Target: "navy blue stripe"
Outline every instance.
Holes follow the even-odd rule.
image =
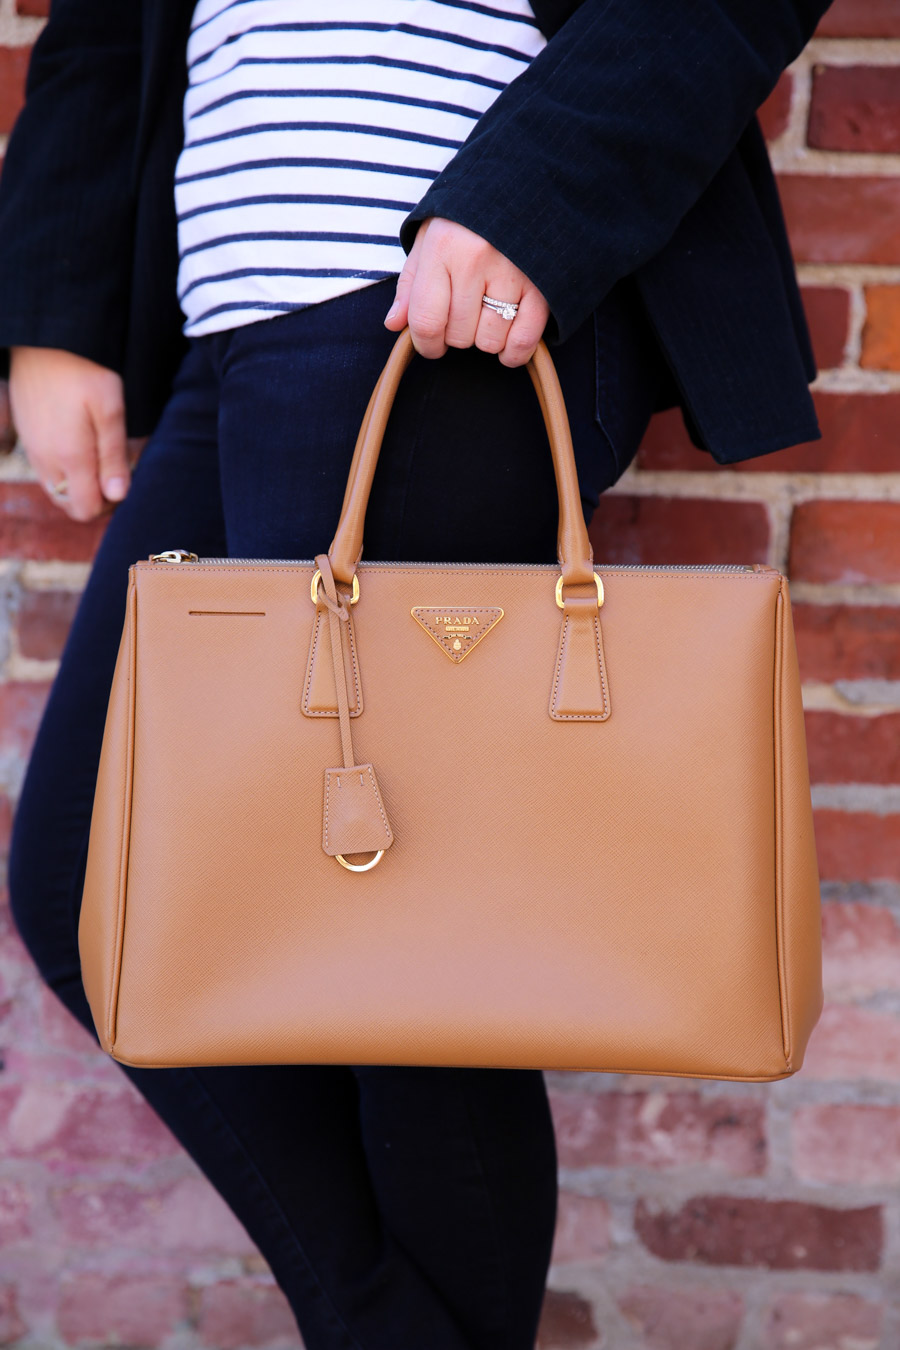
[[[356,268],[309,268],[253,267],[232,270],[228,272],[199,277],[178,293],[178,298],[182,300],[195,289],[201,286],[249,277],[272,276],[283,276],[313,278],[363,278],[375,280],[381,280],[398,275],[397,270],[367,270]]]
[[[245,126],[190,142],[189,148],[210,144],[248,135],[270,131],[306,131],[321,130],[380,136],[390,139],[404,140],[419,144],[430,144],[458,150],[462,142],[457,139],[433,136],[422,133],[360,124],[307,121],[309,122],[296,122],[263,123]]]
[[[505,21],[521,23],[536,28],[538,27],[537,20],[532,16],[513,14],[479,2],[475,0],[435,0],[447,7],[467,10]],[[228,11],[247,3],[251,4],[252,0],[233,0],[230,4],[226,5],[215,14],[194,27],[192,31],[198,31],[215,21]]]
[[[380,236],[354,232],[300,231],[259,231],[237,233],[206,240],[181,250],[181,258],[225,244],[241,242],[296,241],[320,241],[343,242],[381,246],[400,247],[397,236]]]
[[[508,47],[490,42],[404,23],[396,24],[369,22],[323,21],[304,23],[283,23],[251,26],[239,33],[229,36],[208,52],[190,62],[188,68],[192,71],[215,54],[250,34],[268,32],[314,32],[338,30],[345,31],[399,32],[438,41],[444,41],[474,50],[490,52],[524,62],[529,60],[528,55],[519,49]]]
[[[537,29],[539,25],[533,15],[512,14],[478,2],[478,0],[437,0],[437,2],[447,7],[468,10],[511,22],[518,22]]]
[[[189,116],[191,121],[237,101],[253,98],[319,98],[358,99],[425,108],[436,111],[442,111],[476,120],[482,115],[482,110],[418,97],[368,90],[315,88],[311,89],[244,89],[227,94],[202,107],[190,110]]]
[[[286,313],[299,311],[319,302],[314,301],[302,302],[280,302],[247,301],[243,302],[226,302],[212,307],[190,320],[190,328],[215,315],[228,312],[255,310]],[[391,272],[390,276],[398,275]]]
[[[435,171],[429,168],[410,167],[401,169],[395,164],[349,159],[318,157],[282,157],[238,162],[184,176],[180,176],[175,179],[176,186],[239,172],[270,168],[295,167],[322,167],[355,170],[360,168],[374,173],[403,174],[432,181],[435,176]]]
[[[282,57],[249,56],[241,58],[228,68],[227,72],[192,82],[191,88],[201,88],[204,84],[213,82],[245,65],[342,65],[362,65],[406,70],[479,85],[499,91],[505,88],[507,82],[476,73],[469,73],[409,60],[372,55],[351,56],[346,54],[339,57],[328,56],[304,56]]]
[[[253,310],[262,310],[280,312],[291,312],[307,308],[314,302],[302,302],[298,303],[249,301],[243,302],[223,303],[212,307],[189,321],[192,327],[215,315],[227,312]]]
[[[267,204],[328,204],[400,210],[407,212],[415,205],[415,201],[399,201],[388,199],[343,195],[311,194],[269,194],[215,202],[194,208],[178,215],[179,222],[184,222],[198,215],[245,206]]]

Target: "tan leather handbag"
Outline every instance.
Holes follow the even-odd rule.
[[[152,1066],[310,1062],[558,1068],[739,1079],[776,1079],[797,1071],[822,1003],[818,885],[801,699],[787,582],[769,566],[601,566],[592,562],[561,391],[543,344],[529,366],[549,433],[559,495],[559,566],[359,562],[367,500],[392,398],[414,348],[402,333],[375,389],[358,441],[332,548],[314,560],[201,559],[178,549],[134,565],[102,750],[79,932],[85,985],[102,1046],[123,1063]]]

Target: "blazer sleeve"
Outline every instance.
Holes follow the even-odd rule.
[[[13,129],[0,178],[0,349],[19,344],[65,348],[113,369],[122,369],[131,275],[134,189],[132,176],[138,117],[141,67],[141,0],[53,0],[50,17],[34,48],[27,77],[25,105]]]
[[[429,215],[449,218],[480,234],[516,264],[543,293],[551,308],[550,338],[565,339],[600,302],[613,284],[659,251],[720,168],[783,70],[805,46],[829,3],[824,0],[584,0],[527,68],[506,88],[476,124],[467,140],[402,224],[400,239],[409,252],[419,223]]]

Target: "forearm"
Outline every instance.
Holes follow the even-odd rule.
[[[420,220],[432,214],[455,220],[484,237],[522,270],[548,299],[558,331],[566,337],[616,282],[662,248],[734,147],[744,128],[783,70],[802,49],[827,5],[824,0],[682,0],[585,0],[548,45],[481,118],[467,141],[403,224],[400,238],[408,250]]]

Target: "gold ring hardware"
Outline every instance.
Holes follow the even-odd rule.
[[[602,607],[604,600],[604,589],[601,577],[594,571],[593,575],[597,588],[597,600],[598,608]],[[557,582],[555,593],[556,603],[559,608],[564,608],[563,591],[563,578],[561,575]]]
[[[321,571],[317,569],[312,578],[310,591],[313,604],[318,604],[317,594],[319,583],[321,579]],[[359,585],[358,576],[354,573],[352,581],[352,590],[350,602],[351,605],[356,604],[359,599]]]
[[[385,849],[377,850],[375,855],[368,863],[360,865],[355,865],[347,862],[343,856],[339,854],[334,855],[341,866],[353,872],[367,872],[376,866],[380,861],[384,855]]]

